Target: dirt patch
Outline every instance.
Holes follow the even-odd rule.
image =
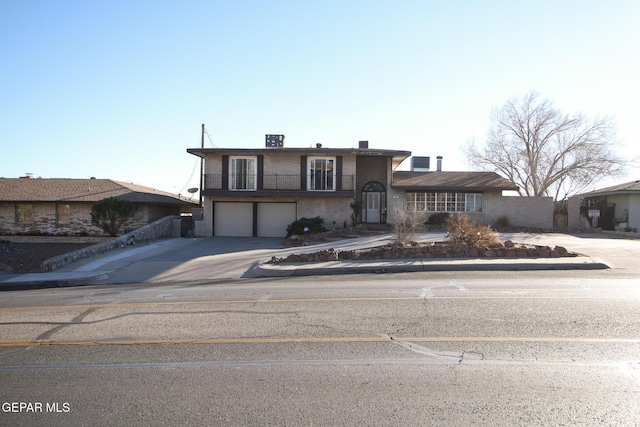
[[[47,259],[59,255],[74,251],[95,244],[93,243],[25,243],[3,242],[0,245],[0,272],[11,273],[23,273],[40,272],[40,264]]]

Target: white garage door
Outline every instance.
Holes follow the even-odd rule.
[[[214,236],[247,236],[249,237],[253,235],[253,203],[241,202],[214,202]]]
[[[296,220],[296,203],[258,203],[257,233],[259,237],[285,237],[287,226]]]

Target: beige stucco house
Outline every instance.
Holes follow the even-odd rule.
[[[581,214],[589,220],[592,226],[601,228],[605,230],[627,231],[638,232],[640,229],[640,180],[629,182],[612,186],[579,195],[582,199],[582,210]]]

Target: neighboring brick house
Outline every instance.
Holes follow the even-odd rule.
[[[6,235],[23,234],[64,235],[104,235],[103,231],[91,224],[90,212],[94,202],[110,197],[132,201],[139,207],[130,221],[123,225],[123,229],[134,229],[155,221],[166,216],[190,212],[197,204],[172,194],[141,186],[108,179],[49,179],[26,177],[24,178],[0,178],[0,234]]]
[[[445,172],[441,170],[442,158],[438,157],[437,170],[429,171],[429,157],[413,157],[411,171],[397,171],[398,166],[412,154],[408,151],[368,148],[368,143],[363,140],[358,148],[290,148],[278,147],[255,149],[193,148],[186,151],[202,158],[204,162],[203,211],[202,221],[195,221],[195,234],[201,236],[246,236],[283,237],[289,224],[298,219],[318,216],[324,219],[326,228],[342,228],[352,223],[353,214],[358,213],[358,223],[380,223],[393,222],[397,210],[421,211],[426,214],[438,212],[462,212],[471,214],[482,223],[492,223],[502,216],[507,216],[513,225],[546,228],[552,228],[553,205],[550,198],[502,197],[503,190],[518,190],[515,184],[493,172]]]

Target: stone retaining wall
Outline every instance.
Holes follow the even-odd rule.
[[[180,237],[180,216],[168,216],[126,234],[79,250],[57,256],[44,261],[40,267],[41,272],[48,272],[75,261],[97,255],[118,248],[144,241],[151,241],[166,237]]]
[[[438,258],[494,258],[498,257],[513,258],[543,258],[576,257],[575,253],[567,251],[566,248],[557,246],[553,248],[547,246],[515,244],[511,240],[488,247],[462,246],[446,244],[416,244],[406,247],[391,244],[381,247],[358,250],[344,250],[330,249],[312,253],[292,254],[282,259],[272,260],[281,263],[310,262],[321,262],[357,259],[365,260],[380,259],[414,259],[419,258],[423,259]]]

